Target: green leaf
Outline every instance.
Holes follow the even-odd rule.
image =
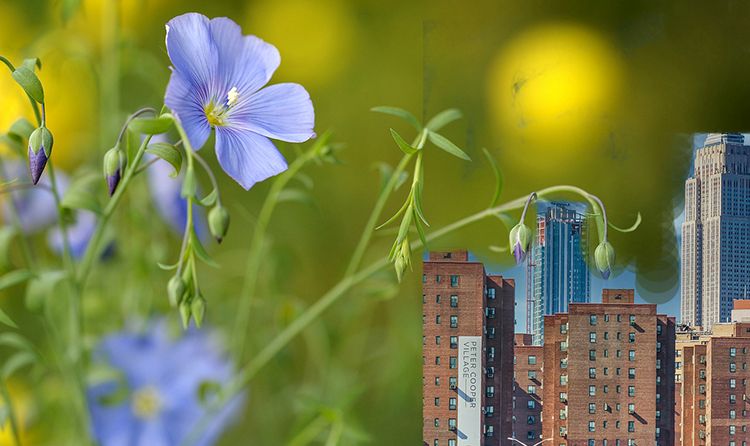
[[[180,150],[172,144],[161,142],[155,142],[157,143],[150,144],[146,150],[146,152],[154,155],[170,163],[174,169],[174,172],[169,175],[174,178],[178,175],[181,169],[182,161],[182,154]]]
[[[411,155],[417,152],[418,150],[407,143],[395,130],[391,128],[390,131],[392,136],[394,140],[402,151],[407,155]]]
[[[448,139],[439,134],[429,131],[428,133],[428,137],[432,143],[436,145],[439,148],[459,158],[469,161],[472,159],[463,151]]]
[[[0,310],[0,323],[4,324],[13,328],[18,328],[15,322],[1,309]]]
[[[190,243],[194,253],[198,256],[198,258],[208,265],[219,269],[219,264],[215,262],[207,252],[194,232],[191,236],[191,243]]]
[[[494,207],[497,203],[501,195],[504,183],[504,179],[502,173],[499,168],[496,161],[489,151],[485,148],[482,148],[483,152],[489,163],[495,177],[495,191],[491,202],[490,203],[489,207]]]
[[[5,289],[24,282],[34,276],[33,273],[28,270],[23,269],[19,270],[12,271],[0,277],[0,291]]]
[[[213,189],[210,193],[203,198],[198,201],[199,204],[205,207],[209,207],[213,206],[215,202],[216,202],[218,197],[218,193],[217,189]]]
[[[126,151],[128,164],[132,163],[136,155],[141,144],[141,138],[140,134],[129,128],[126,131],[125,137]]]
[[[0,269],[6,269],[10,264],[10,255],[11,243],[16,234],[15,228],[11,226],[0,227]]]
[[[14,332],[7,332],[0,334],[0,345],[12,348],[17,350],[24,351],[34,352],[34,348],[32,344],[25,338],[19,334]]]
[[[47,298],[54,295],[55,289],[59,283],[67,278],[66,272],[59,270],[51,270],[39,273],[36,277],[32,278],[29,282],[26,289],[25,303],[27,308],[31,311],[37,311],[41,309]]]
[[[162,116],[155,118],[137,118],[132,120],[129,125],[129,128],[136,132],[141,134],[154,135],[167,132],[173,124],[173,119],[169,116]]]
[[[462,117],[462,113],[458,109],[452,108],[443,111],[434,116],[427,124],[426,128],[431,131],[437,131],[446,125]]]
[[[8,131],[8,135],[17,139],[18,142],[22,143],[27,140],[31,134],[35,129],[34,125],[31,122],[24,118],[21,118],[14,122],[10,127]]]
[[[371,111],[387,114],[399,117],[401,118],[413,126],[417,131],[421,131],[422,127],[414,115],[407,111],[398,107],[384,106],[371,107]]]
[[[160,262],[157,262],[157,265],[160,269],[165,270],[175,270],[179,267],[179,262],[174,264],[168,264]]]
[[[379,172],[381,176],[381,194],[390,180],[390,178],[393,173],[393,167],[388,164],[383,162],[375,163],[375,167]],[[398,190],[406,181],[408,178],[408,173],[403,171],[402,170],[395,185],[394,190]]]
[[[423,249],[428,249],[428,246],[426,237],[422,223],[420,220],[421,216],[417,214],[416,209],[414,212],[415,214],[414,221],[420,240],[421,240]]]
[[[74,181],[65,193],[61,203],[62,206],[70,209],[83,209],[88,210],[97,214],[101,214],[101,207],[96,193],[94,192],[95,188],[95,183],[99,183],[101,179],[100,175],[95,173],[88,173]]]
[[[22,66],[28,68],[29,70],[33,72],[34,72],[36,68],[41,70],[42,66],[41,60],[39,58],[33,57],[35,58],[28,58],[24,59],[21,65]]]
[[[28,68],[26,65],[23,65],[16,68],[16,69],[12,74],[13,79],[21,86],[32,99],[39,103],[44,103],[44,94],[42,84],[33,70]]]
[[[4,379],[7,379],[17,371],[24,367],[34,364],[37,358],[34,353],[27,351],[21,351],[16,353],[6,360],[2,368],[2,374]]]

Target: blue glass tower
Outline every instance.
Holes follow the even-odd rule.
[[[568,304],[572,302],[590,302],[590,282],[588,266],[586,262],[587,244],[588,239],[583,205],[557,202],[540,203],[537,219],[537,234],[531,250],[527,267],[527,329],[532,335],[533,343],[540,346],[543,342],[543,320],[544,316],[568,311]]]

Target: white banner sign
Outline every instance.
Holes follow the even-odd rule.
[[[482,393],[482,336],[459,336],[459,366],[457,407],[458,417],[458,429],[457,433],[458,439],[458,446],[480,446],[480,441],[482,434],[482,414],[481,409]]]

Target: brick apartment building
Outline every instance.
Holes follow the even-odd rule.
[[[676,363],[679,370],[677,376],[681,381],[677,422],[680,426],[681,438],[677,444],[695,446],[702,445],[747,446],[750,441],[750,398],[748,398],[748,382],[750,375],[750,322],[716,324],[712,326],[713,333],[682,333],[678,335],[678,355]]]
[[[657,314],[655,304],[634,304],[634,290],[603,290],[602,304],[584,303],[571,303],[568,313],[545,316],[544,326],[543,421],[543,439],[550,438],[552,445],[590,446],[672,445],[674,441],[674,348],[675,322],[673,318]]]
[[[515,344],[513,406],[513,437],[529,444],[534,444],[542,439],[542,399],[543,347],[538,345],[532,345],[532,334],[524,334],[516,333],[515,338]]]
[[[467,251],[431,252],[423,267],[423,446],[505,446],[511,444],[507,437],[512,435],[513,362],[515,287],[514,281],[497,276],[487,275],[482,264],[469,260]]]

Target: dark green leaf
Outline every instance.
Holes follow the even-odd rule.
[[[409,112],[403,109],[397,107],[385,106],[379,106],[371,108],[371,111],[387,114],[393,115],[401,118],[413,126],[417,131],[421,131],[422,128],[417,119]]]
[[[428,134],[429,140],[439,148],[459,158],[469,161],[471,161],[471,159],[468,155],[449,140],[441,135],[440,135],[431,131]]]
[[[8,131],[8,135],[16,138],[18,142],[22,143],[27,140],[31,134],[35,129],[34,125],[25,118],[21,118],[14,122],[11,126]]]
[[[210,193],[203,198],[199,200],[199,204],[205,207],[208,207],[213,206],[216,201],[218,197],[218,191],[214,188]]]
[[[141,134],[154,135],[167,132],[171,127],[173,123],[173,119],[169,116],[161,116],[156,118],[137,118],[132,120],[129,125],[129,128],[136,132]]]
[[[18,328],[15,322],[1,309],[0,310],[0,323],[4,324],[13,328]]]
[[[2,374],[4,379],[7,379],[17,371],[24,367],[36,363],[36,355],[28,351],[20,351],[9,357],[4,363],[2,369]]]
[[[178,268],[179,264],[180,263],[170,264],[166,264],[161,262],[157,262],[157,265],[160,269],[165,270],[174,270]]]
[[[415,209],[415,216],[414,221],[420,240],[421,240],[423,249],[427,249],[427,241],[424,229],[422,226],[422,222],[420,220],[421,216],[417,214]]]
[[[0,334],[0,345],[12,348],[17,350],[24,351],[34,352],[34,348],[32,344],[25,338],[17,333],[13,332],[7,332]]]
[[[33,72],[34,72],[36,68],[41,70],[42,66],[41,60],[38,58],[26,58],[28,59],[24,59],[21,65],[24,67],[28,68],[29,70]]]
[[[457,109],[452,108],[443,111],[434,116],[427,124],[426,127],[431,131],[437,131],[446,125],[462,117],[462,113]]]
[[[208,265],[219,269],[219,266],[210,256],[205,249],[196,235],[193,233],[191,237],[191,244],[193,251],[198,257],[201,260]]]
[[[0,291],[5,289],[24,282],[34,276],[29,270],[15,270],[4,275],[0,277]]]
[[[390,131],[392,136],[394,140],[402,151],[407,155],[411,155],[417,152],[418,150],[407,143],[395,130],[391,128]]]
[[[42,85],[36,74],[26,66],[23,65],[16,68],[16,69],[12,74],[13,79],[24,89],[29,96],[37,102],[42,103],[44,102],[44,94]]]
[[[173,179],[178,175],[181,169],[182,161],[182,152],[172,144],[161,142],[157,142],[149,145],[145,152],[155,155],[171,164],[175,171],[170,175]]]
[[[485,148],[483,148],[483,152],[488,160],[492,170],[495,177],[496,183],[495,191],[491,202],[489,207],[494,207],[497,203],[501,195],[504,183],[504,179],[502,173],[499,168],[496,161],[489,151]]]

